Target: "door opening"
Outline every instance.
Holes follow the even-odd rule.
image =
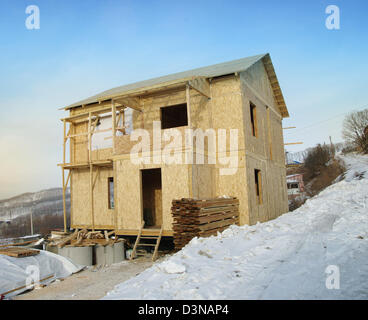
[[[161,227],[162,221],[162,194],[161,173],[161,169],[159,168],[157,169],[147,169],[141,170],[142,182],[143,209],[143,218],[145,222],[145,227]]]

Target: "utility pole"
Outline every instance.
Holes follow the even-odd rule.
[[[331,136],[329,136],[331,150],[333,154],[334,156],[335,154],[335,150],[334,145],[333,145]]]
[[[34,232],[33,231],[33,214],[32,209],[30,215],[31,230],[31,234],[32,236]]]

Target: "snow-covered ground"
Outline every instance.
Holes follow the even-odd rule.
[[[156,264],[136,277],[118,285],[103,299],[368,299],[368,156],[350,155],[342,157],[348,169],[343,180],[332,185],[291,213],[287,213],[274,220],[252,226],[233,226],[218,235],[207,238],[195,238],[182,250],[162,262]],[[333,276],[336,289],[327,289],[326,282],[330,284]]]

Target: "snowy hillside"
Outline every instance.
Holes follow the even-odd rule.
[[[206,238],[195,238],[181,251],[148,269],[136,277],[116,286],[114,290],[107,295],[104,299],[368,299],[368,156],[351,155],[342,157],[348,168],[344,180],[332,185],[291,213],[287,213],[272,221],[252,226],[233,226],[217,236]],[[340,289],[328,289],[325,282],[330,283],[331,275],[335,277],[335,284]]]
[[[0,200],[0,221],[10,221],[19,217],[29,215],[32,211],[35,215],[40,214],[62,214],[62,188],[52,188],[54,189],[43,190],[38,192],[32,193],[27,193],[8,199],[4,200]],[[67,200],[69,203],[69,193],[67,193]]]

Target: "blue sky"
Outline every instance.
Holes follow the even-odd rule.
[[[341,126],[344,115],[351,110],[368,107],[367,72],[368,2],[355,0],[335,1],[274,1],[172,1],[111,1],[82,0],[78,1],[56,0],[38,1],[2,0],[0,10],[0,33],[1,37],[0,64],[0,149],[1,154],[0,179],[0,199],[28,191],[33,191],[61,185],[61,171],[55,166],[61,159],[62,129],[59,119],[65,115],[58,108],[115,86],[180,71],[267,52],[271,55],[291,117],[284,121],[284,126],[296,126],[296,129],[285,132],[285,142],[303,141],[304,145],[289,147],[288,151],[297,151],[328,140],[329,134],[335,142],[341,141]],[[340,30],[328,30],[325,26],[325,7],[332,3],[340,8]],[[37,5],[40,10],[40,30],[27,30],[25,26],[27,5]]]

